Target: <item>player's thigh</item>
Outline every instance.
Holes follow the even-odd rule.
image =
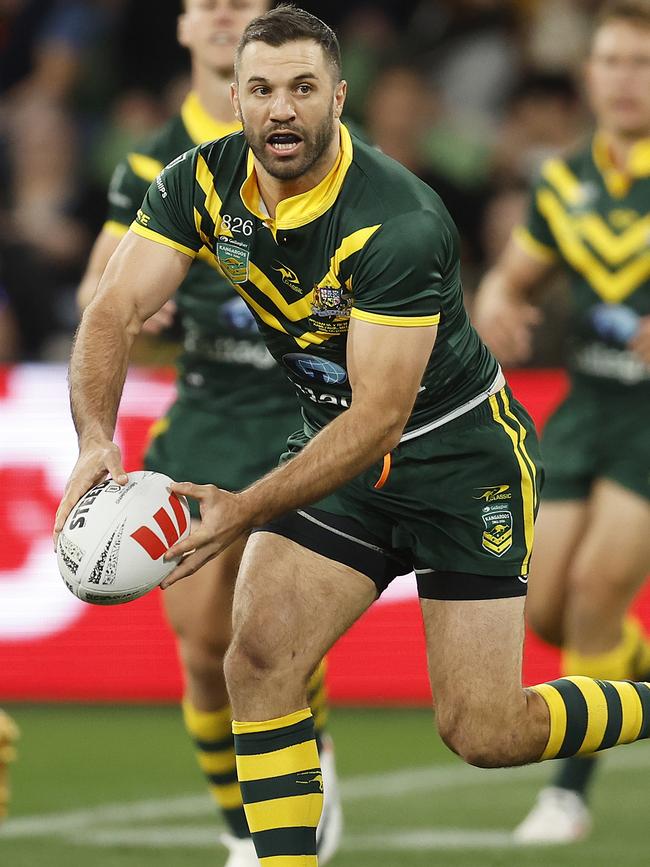
[[[588,517],[588,505],[586,500],[542,500],[535,526],[535,539],[531,563],[526,614],[529,625],[542,638],[549,643],[561,645],[563,638],[563,628],[571,565],[586,528]]]
[[[243,537],[234,543],[218,557],[211,560],[193,574],[169,587],[162,595],[165,614],[173,630],[181,642],[198,645],[207,648],[213,647],[223,653],[230,642],[232,627],[232,608],[234,589],[240,562],[247,538]],[[193,528],[199,523],[192,521]]]
[[[286,537],[272,532],[257,532],[250,537],[243,556],[233,605],[234,650],[244,654],[256,666],[290,671],[309,676],[336,640],[374,601],[377,593],[375,584],[365,575],[348,566],[308,549]]]
[[[621,610],[625,609],[650,572],[650,500],[610,479],[598,479],[593,488],[589,506],[589,520],[580,544],[574,556],[570,579],[572,596],[576,594],[592,597],[602,591],[612,600],[617,599]]]

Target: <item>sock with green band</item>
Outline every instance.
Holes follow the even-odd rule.
[[[636,664],[643,641],[643,635],[639,624],[628,618],[623,624],[621,640],[614,648],[602,654],[582,654],[570,649],[565,650],[562,655],[562,674],[567,675],[583,675],[591,678],[618,681],[634,679],[637,672]],[[592,755],[571,757],[560,763],[553,783],[555,787],[571,790],[586,799],[587,791],[598,765],[598,759]]]
[[[544,700],[549,710],[550,720],[549,739],[539,761],[594,753],[619,744],[630,743],[650,736],[650,683],[640,682],[596,680],[583,676],[564,678],[532,687]]]
[[[322,810],[323,794],[322,774],[314,734],[314,725],[311,710],[307,708],[282,717],[261,722],[233,721],[238,774],[248,823],[262,867],[316,867],[316,830]]]
[[[242,838],[250,836],[244,810],[242,798],[237,776],[234,740],[232,732],[232,719],[230,705],[216,711],[199,711],[186,699],[183,703],[183,715],[186,728],[196,747],[198,763],[207,779],[211,795],[221,811],[230,831],[235,837]]]

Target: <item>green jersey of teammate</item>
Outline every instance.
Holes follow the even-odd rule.
[[[229,415],[236,414],[238,406],[244,414],[251,405],[264,412],[291,409],[292,396],[266,348],[248,308],[219,271],[213,257],[205,250],[198,256],[176,296],[183,332],[183,348],[179,360],[179,397],[209,398],[212,406],[221,401],[227,402]],[[172,159],[197,144],[227,135],[241,128],[237,121],[227,124],[216,121],[204,110],[196,94],[192,93],[186,98],[180,113],[118,165],[114,173],[109,192],[109,211],[105,229],[116,235],[125,234],[134,218],[150,184]]]
[[[650,315],[650,212],[650,141],[640,141],[631,152],[627,173],[617,170],[610,161],[605,141],[597,135],[589,146],[567,160],[555,159],[545,164],[533,196],[527,226],[516,229],[516,238],[525,250],[535,257],[555,258],[558,254],[569,271],[573,306],[573,348],[571,369],[574,375],[598,381],[640,386],[646,391],[650,385],[650,367],[625,346],[635,333],[639,317]]]
[[[346,335],[350,318],[405,327],[439,324],[438,337],[404,436],[409,439],[431,429],[449,414],[456,414],[487,393],[498,375],[497,364],[477,336],[464,310],[459,272],[457,230],[437,194],[400,165],[352,136],[342,124],[339,158],[328,175],[312,190],[279,203],[274,221],[269,218],[259,194],[251,156],[242,133],[194,149],[172,161],[151,186],[132,229],[140,235],[197,257],[205,247],[254,313],[272,355],[283,366],[299,394],[305,420],[312,433],[350,405],[351,393],[346,370]]]

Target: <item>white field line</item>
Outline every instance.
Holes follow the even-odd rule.
[[[80,833],[87,829],[93,829],[92,839],[98,839],[100,827],[186,817],[194,819],[215,814],[214,805],[207,796],[188,795],[170,798],[146,800],[123,803],[110,803],[77,810],[14,818],[6,822],[0,829],[0,840],[41,836],[54,836],[80,840]],[[385,799],[391,800],[402,795],[432,792],[470,787],[486,788],[533,779],[544,780],[551,769],[544,765],[532,765],[520,768],[501,770],[482,770],[459,764],[447,766],[434,765],[355,777],[340,781],[343,802]],[[629,773],[637,770],[645,773],[650,765],[650,744],[638,744],[631,748],[614,751],[606,757],[608,771]],[[127,829],[110,829],[111,834],[127,833]],[[214,844],[214,830],[203,829],[209,833]],[[438,836],[444,831],[431,831]]]

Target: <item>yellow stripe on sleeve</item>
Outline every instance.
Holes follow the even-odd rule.
[[[164,168],[163,163],[151,157],[136,153],[131,153],[127,156],[127,160],[131,169],[136,175],[147,182],[151,183]]]
[[[513,240],[529,255],[536,260],[544,262],[551,262],[557,259],[558,255],[555,249],[539,242],[530,232],[526,227],[520,225],[514,228],[512,235]]]
[[[130,225],[130,230],[136,234],[144,238],[155,242],[161,245],[169,247],[178,251],[188,256],[193,259],[197,257],[197,252],[160,234],[142,226],[135,221]]]
[[[550,718],[550,726],[549,739],[539,761],[555,758],[562,747],[566,733],[567,725],[567,716],[565,704],[559,691],[551,684],[543,683],[530,688],[539,694],[548,706]]]
[[[394,316],[372,313],[354,308],[353,307],[350,314],[352,318],[371,323],[390,326],[401,327],[423,327],[427,326],[438,325],[440,321],[440,313],[429,316],[418,316],[414,317]]]
[[[130,226],[111,220],[107,220],[101,229],[114,237],[121,238],[128,232]]]

